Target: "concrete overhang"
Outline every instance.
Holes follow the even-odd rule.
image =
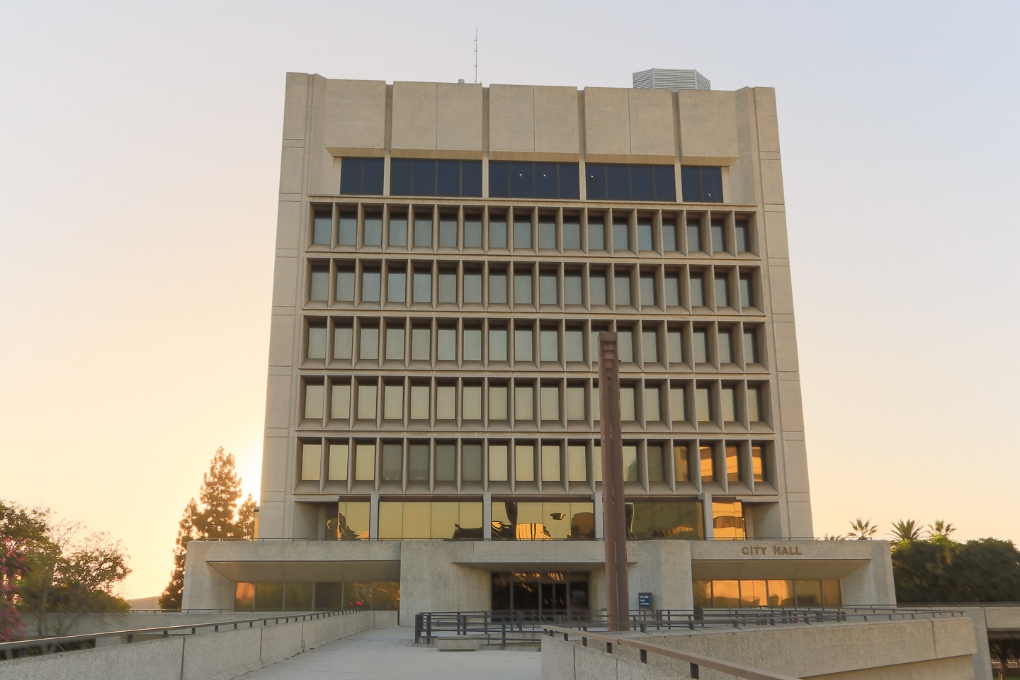
[[[327,582],[400,581],[400,561],[363,560],[319,561],[296,560],[292,561],[246,561],[209,561],[208,565],[232,582]]]

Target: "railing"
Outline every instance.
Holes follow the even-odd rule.
[[[835,609],[794,609],[772,608],[748,609],[664,610],[631,611],[627,621],[618,622],[619,626],[642,633],[665,630],[756,627],[765,626],[942,618],[966,616],[962,610],[948,609],[881,607],[850,607]],[[419,613],[415,617],[415,643],[430,644],[437,638],[451,635],[473,637],[485,641],[485,645],[536,644],[549,625],[558,625],[578,631],[608,631],[609,623],[604,612],[571,613],[564,610],[516,610],[510,611],[434,612]]]
[[[235,630],[245,627],[251,628],[326,618],[357,612],[351,611],[333,611],[296,615],[287,615],[232,621],[144,628],[66,636],[27,639],[18,641],[0,643],[0,660],[41,655],[80,649],[94,648],[100,639],[118,638],[120,642],[125,643],[168,637],[172,635],[196,635],[198,631],[211,628],[213,632],[219,632],[221,628]]]
[[[647,664],[649,652],[689,664],[689,676],[694,679],[700,678],[700,668],[704,667],[726,673],[745,680],[797,680],[791,676],[764,671],[739,664],[720,660],[715,658],[677,650],[631,638],[620,638],[610,635],[546,625],[544,632],[551,637],[561,633],[565,642],[572,636],[580,639],[583,646],[588,646],[588,641],[592,640],[604,643],[606,654],[613,654],[614,646],[630,647],[638,650],[638,655],[641,663]]]

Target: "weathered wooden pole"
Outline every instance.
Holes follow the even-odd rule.
[[[629,630],[629,595],[627,569],[626,534],[626,522],[622,457],[622,435],[617,337],[616,333],[602,333],[598,335],[599,347],[599,386],[601,442],[603,476],[602,480],[604,536],[606,564],[607,596],[607,614],[610,630]]]

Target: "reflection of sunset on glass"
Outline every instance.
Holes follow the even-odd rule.
[[[762,381],[625,379],[620,393],[624,421],[645,417],[660,440],[623,445],[624,483],[640,489],[747,480],[771,485],[767,455],[745,430],[747,447],[673,443],[669,422],[753,421],[784,399],[803,402],[803,422],[783,424],[798,435],[784,444],[807,449],[808,468],[782,471],[811,491],[814,534],[846,533],[853,517],[872,519],[885,539],[899,517],[947,517],[958,529],[956,540],[986,536],[1020,540],[1013,507],[1020,460],[1012,428],[1018,408],[1017,219],[1009,201],[1020,181],[1014,113],[1020,106],[1013,35],[1016,7],[986,7],[981,21],[962,9],[885,8],[880,22],[851,8],[793,5],[783,14],[771,8],[659,5],[666,22],[598,2],[576,32],[577,10],[537,4],[480,11],[467,3],[438,15],[429,7],[319,6],[313,11],[265,7],[203,9],[201,22],[185,7],[63,6],[59,13],[27,3],[7,6],[0,38],[0,252],[0,500],[51,509],[123,541],[132,571],[121,590],[127,598],[158,595],[170,576],[177,525],[219,446],[235,456],[244,496],[260,497],[277,228],[286,72],[298,71],[351,80],[470,82],[473,28],[481,24],[482,82],[630,88],[632,72],[654,64],[696,67],[724,92],[762,83],[778,91],[789,248],[771,243],[767,265],[791,272],[798,327],[779,347],[799,367],[802,395]],[[389,269],[377,262],[309,269],[309,286],[322,300],[412,304],[461,291],[460,305],[508,305],[499,320],[430,326],[382,318],[332,321],[307,327],[308,359],[503,362],[579,362],[556,353],[558,337],[582,358],[591,352],[578,328],[511,319],[509,299],[581,301],[608,311],[584,332],[609,330],[609,306],[639,299],[750,307],[758,282],[738,272],[691,269],[683,278],[626,273],[608,257],[577,272],[520,265],[508,252],[499,266],[465,256],[459,269]],[[301,414],[308,419],[375,419],[425,423],[454,413],[465,422],[566,422],[598,417],[598,383],[550,388],[538,372],[526,380],[501,376],[475,382],[362,382],[322,377],[301,384]],[[383,480],[458,491],[463,480],[540,489],[539,481],[569,484],[591,454],[591,474],[601,480],[601,455],[560,434],[554,445],[537,436],[527,443],[409,444],[395,453],[387,441],[302,442],[305,482],[374,480],[376,459]],[[513,499],[480,491],[471,501],[438,500],[425,511],[377,495],[378,516],[370,520],[368,497],[332,501],[317,535],[345,542],[385,537],[562,541],[595,538],[596,504],[586,497],[557,502]],[[689,353],[691,365],[759,363],[757,338],[726,319],[643,334],[638,321],[617,321],[621,358]],[[627,532],[636,539],[717,537],[737,541],[747,535],[741,499],[628,500]],[[819,580],[698,580],[700,601],[726,604],[836,601],[830,582]],[[506,214],[460,216],[464,248],[531,240],[531,225]],[[602,234],[582,232],[582,220],[560,219],[556,232],[541,230],[535,209],[535,252],[550,238],[630,248],[628,226],[608,218]],[[381,213],[361,220],[368,245],[417,247],[414,211],[383,222]],[[364,580],[321,596],[352,607],[399,599],[390,580]],[[707,220],[705,229],[672,234],[700,250],[725,237]],[[358,222],[338,212],[336,222],[309,223],[338,239]],[[572,188],[576,163],[539,171]],[[610,32],[628,37],[627,49],[608,49],[590,38]],[[386,19],[387,31],[336,33],[344,26]],[[255,585],[239,582],[236,598],[257,610]],[[375,159],[363,159],[362,182],[372,181]],[[449,237],[437,208],[437,249]],[[653,236],[634,220],[637,247]],[[509,160],[494,169],[513,188]],[[424,33],[432,36],[429,51],[413,50]],[[544,50],[521,51],[521,37]],[[716,175],[698,179],[712,193]],[[983,35],[959,47],[959,35]],[[749,238],[735,223],[732,239]]]

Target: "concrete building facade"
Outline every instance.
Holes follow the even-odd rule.
[[[814,542],[813,536],[775,93],[768,87],[729,92],[652,86],[632,89],[329,80],[318,75],[287,74],[261,497],[257,542],[189,544],[185,608],[399,607],[404,623],[418,611],[508,609],[591,611],[602,607],[601,482],[597,370],[593,349],[600,331],[619,334],[632,599],[651,592],[655,608],[895,603],[887,543]]]

